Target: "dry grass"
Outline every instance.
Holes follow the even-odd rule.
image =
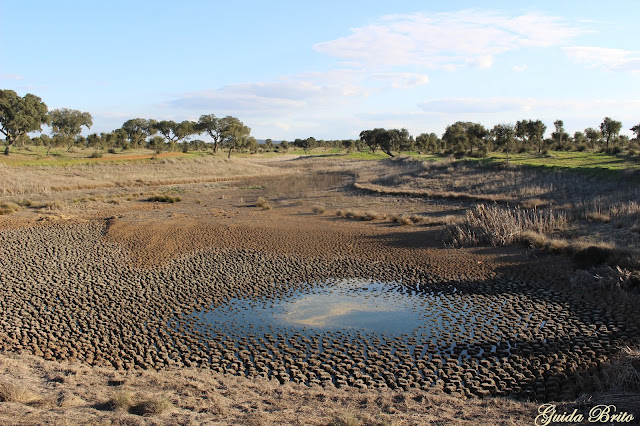
[[[172,203],[179,202],[181,201],[181,197],[177,196],[173,196],[166,194],[155,194],[146,199],[148,200],[146,201],[155,202]],[[109,200],[107,202],[117,201],[118,200]]]
[[[42,360],[34,356],[0,354],[0,383],[21,382],[42,396],[41,400],[55,403],[34,405],[36,400],[22,394],[14,404],[0,404],[0,424],[13,424],[18,417],[21,424],[138,424],[142,422],[160,425],[187,424],[257,424],[362,425],[455,424],[469,425],[484,424],[530,425],[536,413],[537,404],[496,398],[483,400],[454,398],[438,391],[429,392],[416,390],[405,391],[337,389],[332,387],[307,386],[290,383],[281,385],[275,381],[226,376],[206,370],[186,369],[171,371],[122,371]],[[126,389],[114,390],[112,384],[123,382]],[[66,380],[53,383],[49,380],[63,375]],[[105,402],[105,396],[112,396]]]
[[[116,392],[110,400],[106,404],[111,410],[118,411],[124,411],[128,412],[133,404],[133,396],[131,392],[125,390],[121,390]]]
[[[162,159],[112,163],[77,164],[72,166],[12,166],[0,163],[0,174],[3,178],[0,182],[0,195],[48,194],[61,191],[117,187],[150,186],[227,181],[262,176],[284,175],[291,173],[291,171],[248,162],[238,159],[225,160],[214,157],[200,157],[198,158],[166,158]]]
[[[525,230],[520,235],[520,241],[530,248],[538,249],[550,253],[561,254],[569,251],[570,244],[566,239],[558,238],[552,238],[538,232],[529,230]]]
[[[640,392],[640,348],[635,348],[625,347],[617,359],[607,365],[603,370],[601,386],[603,390],[619,392]]]
[[[20,210],[20,206],[16,203],[10,202],[6,201],[8,202],[4,202],[0,203],[0,215],[10,214]]]
[[[263,197],[258,197],[257,201],[256,202],[256,206],[261,208],[264,210],[270,210],[272,207],[272,203],[271,205],[270,201]]]
[[[170,401],[165,397],[161,396],[160,397],[156,397],[145,399],[141,401],[130,407],[129,412],[133,414],[144,416],[156,416],[161,415],[167,411],[171,409],[172,405]]]
[[[32,404],[41,400],[37,395],[23,386],[11,381],[4,381],[0,381],[0,402],[9,402],[28,405]]]
[[[349,209],[345,210],[340,209],[336,211],[336,215],[342,217],[352,219],[365,221],[382,220],[386,219],[387,217],[386,215],[378,212],[372,211],[358,211]]]
[[[315,214],[324,214],[326,210],[325,206],[320,205],[316,205],[312,207],[312,212]]]
[[[445,243],[454,246],[467,246],[488,243],[495,246],[506,245],[518,241],[524,231],[534,231],[540,234],[545,234],[566,227],[567,219],[563,213],[557,213],[552,210],[534,209],[522,209],[518,207],[503,207],[495,205],[480,204],[468,211],[464,221],[460,224],[449,226],[446,230],[444,238]]]

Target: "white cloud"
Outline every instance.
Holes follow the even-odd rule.
[[[491,113],[513,111],[528,111],[531,107],[531,101],[527,99],[489,98],[485,99],[481,98],[451,98],[447,99],[440,99],[427,101],[417,104],[424,112],[439,113]]]
[[[15,74],[0,74],[0,79],[7,80],[23,80],[24,78],[24,76]]]
[[[342,104],[354,99],[366,97],[372,92],[387,88],[398,89],[408,89],[427,84],[430,78],[425,74],[405,72],[372,73],[361,70],[345,69],[338,69],[324,72],[310,72],[289,76],[285,76],[276,81],[233,84],[214,89],[178,94],[164,105],[173,108],[221,111],[226,111],[231,114],[240,112],[249,113],[276,111],[281,114],[288,111],[298,111],[302,108]]]
[[[285,131],[289,131],[291,129],[291,125],[287,124],[288,123],[277,122],[273,124],[276,126],[276,127]]]
[[[353,28],[350,35],[314,45],[316,51],[343,59],[346,63],[379,67],[417,65],[427,68],[456,69],[469,66],[487,68],[493,64],[495,56],[508,51],[529,47],[546,47],[563,44],[584,31],[558,17],[532,13],[516,16],[511,16],[495,12],[486,12],[474,10],[466,10],[452,13],[388,15],[365,27]]]
[[[640,52],[621,49],[586,46],[572,46],[563,48],[564,53],[571,59],[577,63],[584,64],[593,67],[601,67],[607,70],[612,71],[628,72],[635,73],[640,72]]]
[[[528,68],[529,67],[525,64],[521,65],[516,65],[512,67],[512,69],[513,71],[518,73],[526,71]]]
[[[362,87],[358,85],[338,80],[336,81],[330,76],[324,76],[324,82],[319,76],[315,76],[315,81],[311,78],[300,80],[300,76],[283,78],[278,81],[235,84],[225,86],[218,89],[198,91],[179,95],[169,102],[168,106],[188,109],[211,110],[224,110],[230,113],[243,112],[257,112],[291,110],[317,105],[325,104],[330,101],[339,101],[347,98],[367,96],[368,92]]]
[[[428,75],[415,73],[403,72],[397,72],[393,73],[376,73],[372,74],[372,78],[378,80],[389,81],[392,88],[397,89],[409,89],[429,83],[429,79]]]

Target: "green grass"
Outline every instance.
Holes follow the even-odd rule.
[[[509,159],[510,163],[518,165],[523,165],[535,167],[558,169],[571,169],[592,174],[609,171],[617,171],[629,169],[640,169],[640,161],[633,161],[623,156],[608,154],[605,153],[583,152],[550,151],[548,155],[533,153],[526,153],[510,154]],[[506,161],[506,153],[491,153],[487,158],[479,160],[488,164],[495,163],[502,163]]]
[[[119,163],[141,161],[150,161],[150,158],[142,159],[133,159],[125,157],[138,156],[154,156],[154,151],[147,149],[135,149],[123,151],[119,150],[116,154],[102,153],[102,157],[96,158],[91,156],[97,152],[95,148],[85,148],[87,149],[76,148],[71,152],[67,152],[65,147],[53,148],[47,157],[47,148],[42,146],[30,146],[28,147],[14,147],[9,156],[0,155],[0,164],[4,164],[12,166],[70,166],[84,164],[109,162],[107,163]],[[173,152],[171,158],[192,158],[210,155],[209,152],[192,151],[187,153]]]
[[[388,155],[380,151],[373,153],[369,152],[371,151],[365,150],[367,151],[358,152],[356,151],[345,154],[344,153],[344,157],[353,159],[364,160],[378,160],[390,158]]]

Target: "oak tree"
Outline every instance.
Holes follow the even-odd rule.
[[[62,108],[51,111],[51,126],[54,137],[59,138],[64,144],[64,142],[68,143],[68,152],[75,142],[76,138],[80,133],[83,126],[88,129],[93,125],[91,113],[84,112],[67,108]]]
[[[27,94],[23,97],[18,96],[16,92],[12,90],[0,90],[0,132],[4,135],[6,140],[5,155],[9,155],[12,147],[16,140],[34,131],[41,131],[43,124],[48,124],[50,119],[47,106],[40,98],[32,94]]]

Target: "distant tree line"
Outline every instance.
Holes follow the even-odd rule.
[[[621,134],[622,122],[606,117],[598,128],[589,127],[583,131],[577,131],[572,135],[565,132],[563,120],[555,120],[554,129],[549,138],[543,138],[547,128],[541,120],[520,120],[514,124],[508,123],[498,124],[489,130],[479,123],[457,121],[447,127],[441,138],[434,133],[423,133],[414,138],[404,129],[381,129],[365,130],[360,133],[360,140],[373,151],[380,149],[393,157],[393,152],[408,151],[416,151],[422,153],[452,154],[458,156],[470,156],[485,157],[488,152],[501,151],[508,153],[536,152],[540,154],[549,150],[562,151],[596,151],[614,153],[628,152],[632,154],[638,154],[640,150],[640,123],[630,129],[635,135],[633,139]]]
[[[379,150],[392,157],[402,152],[432,153],[482,157],[493,151],[512,153],[532,152],[543,153],[549,150],[600,151],[614,153],[628,152],[632,154],[640,152],[640,123],[630,128],[636,137],[621,136],[622,123],[606,116],[597,128],[591,127],[571,135],[565,132],[563,120],[556,120],[550,138],[544,138],[547,127],[542,121],[525,119],[512,123],[497,124],[489,130],[479,123],[459,121],[448,126],[442,136],[431,133],[421,133],[414,138],[406,129],[392,129],[376,128],[362,131],[358,139],[320,140],[311,137],[275,143],[269,138],[261,145],[251,134],[251,129],[234,116],[217,117],[213,114],[201,115],[198,121],[176,121],[135,118],[125,121],[121,127],[110,132],[92,133],[85,137],[80,134],[83,127],[90,129],[93,124],[91,113],[65,108],[50,110],[40,97],[30,94],[21,97],[12,90],[0,90],[0,132],[5,138],[5,156],[14,145],[33,144],[47,147],[47,153],[54,147],[67,147],[68,151],[78,147],[112,151],[146,147],[158,153],[165,151],[201,151],[210,149],[215,153],[224,148],[230,158],[233,151],[255,152],[262,151],[287,151],[291,145],[306,152],[317,147],[362,151],[367,148],[374,153]],[[29,133],[42,132],[42,125],[51,126],[51,135],[43,134],[29,139]],[[211,143],[195,138],[199,135],[209,136]]]

